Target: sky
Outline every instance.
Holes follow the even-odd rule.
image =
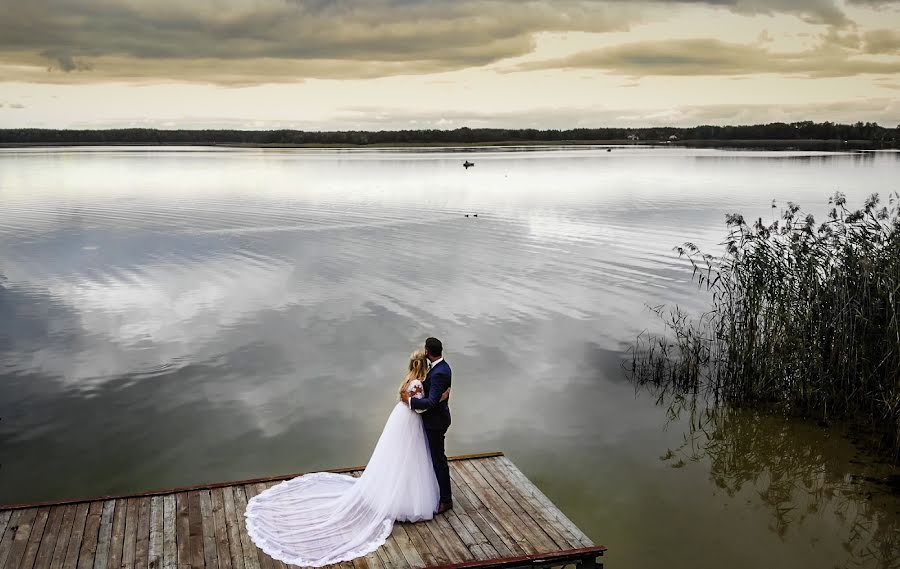
[[[118,128],[122,127],[341,130],[368,130],[473,127],[556,128],[758,123],[803,120],[846,122],[873,121],[891,128],[900,124],[900,0],[438,0],[0,0],[0,128]]]

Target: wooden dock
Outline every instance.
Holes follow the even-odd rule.
[[[298,476],[291,475],[141,493],[127,496],[112,496],[47,503],[0,506],[0,569],[286,569],[292,567],[273,559],[254,546],[247,534],[243,515],[248,499],[282,480]],[[401,569],[427,567],[483,568],[546,567],[572,564],[588,569],[595,569],[606,547],[596,546],[500,452],[450,458],[455,509],[428,522],[396,524],[388,542],[376,552],[353,561],[334,565],[330,569]],[[332,470],[358,476],[363,467]]]

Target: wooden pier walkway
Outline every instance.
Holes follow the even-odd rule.
[[[292,475],[142,493],[135,495],[72,500],[49,503],[0,506],[0,569],[282,569],[293,568],[273,559],[254,546],[247,534],[243,515],[248,499],[278,482],[298,475]],[[595,568],[606,547],[596,546],[500,452],[451,458],[454,509],[426,523],[396,524],[388,542],[373,554],[334,566],[330,569],[402,569],[426,567],[484,568],[543,567],[573,564],[589,569]],[[332,470],[358,476],[363,467]]]

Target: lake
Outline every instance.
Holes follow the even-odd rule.
[[[810,424],[747,411],[727,413],[702,432],[626,380],[622,366],[638,333],[662,329],[649,307],[664,304],[699,312],[707,303],[673,248],[689,240],[718,255],[729,211],[770,220],[789,199],[824,219],[828,196],[839,189],[855,208],[871,193],[900,190],[900,154],[727,151],[631,147],[326,150],[126,147],[0,150],[0,504],[118,493],[364,464],[396,399],[408,355],[430,334],[442,339],[455,376],[448,455],[502,450],[595,541],[610,546],[607,567],[900,567],[900,496],[872,480],[896,471],[872,461],[841,434]]]

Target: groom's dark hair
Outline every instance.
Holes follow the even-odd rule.
[[[442,356],[442,344],[440,340],[433,337],[428,337],[425,342],[425,348],[427,352],[431,355],[439,357]]]

